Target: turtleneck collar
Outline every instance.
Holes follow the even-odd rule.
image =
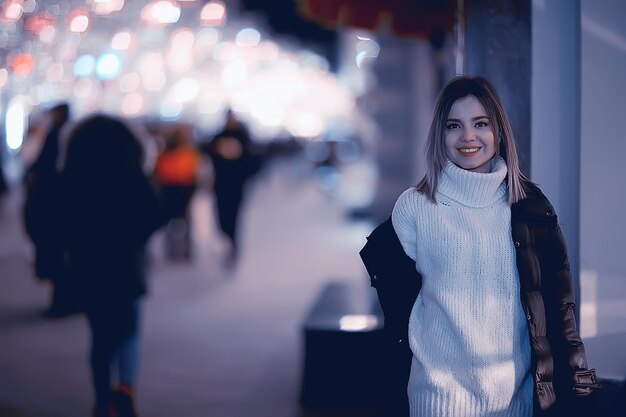
[[[505,161],[500,157],[495,163],[491,172],[487,173],[480,173],[462,169],[452,162],[448,160],[446,165],[441,173],[438,183],[437,189],[437,193],[455,201],[464,206],[480,208],[489,206],[506,196],[506,184],[504,180],[507,174],[507,167]]]

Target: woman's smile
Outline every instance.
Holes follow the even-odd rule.
[[[469,157],[475,155],[479,152],[481,148],[479,147],[460,147],[458,148],[457,148],[461,155],[465,157]]]

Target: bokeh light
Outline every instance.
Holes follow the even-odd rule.
[[[181,115],[182,111],[182,103],[178,102],[169,101],[165,100],[160,107],[160,112],[161,116],[165,119],[176,119]]]
[[[355,99],[347,84],[331,73],[327,60],[318,54],[299,47],[291,41],[275,40],[250,18],[228,20],[228,6],[224,1],[214,0],[208,2],[161,0],[138,2],[104,0],[51,4],[43,8],[39,2],[29,0],[19,9],[6,1],[1,11],[3,17],[11,6],[12,16],[20,16],[15,22],[4,22],[0,34],[0,44],[11,45],[5,61],[7,66],[0,68],[0,90],[7,97],[23,96],[26,107],[49,106],[55,101],[66,100],[73,104],[73,115],[79,117],[91,111],[109,111],[132,117],[175,119],[183,118],[197,124],[200,129],[215,129],[222,123],[224,109],[233,108],[248,125],[257,140],[273,140],[277,135],[286,134],[309,139],[322,139],[333,122],[352,118]],[[355,54],[362,52],[373,58],[376,47],[371,39],[355,40]],[[14,39],[21,27],[29,33],[18,45]],[[5,101],[3,119],[10,107]]]
[[[95,14],[102,15],[107,15],[119,11],[123,8],[125,3],[124,0],[91,0],[92,5],[92,9]]]
[[[260,41],[261,37],[260,32],[255,29],[251,28],[245,28],[238,32],[236,36],[235,41],[236,45],[242,47],[249,47],[258,45]]]
[[[205,25],[216,26],[221,26],[225,24],[227,19],[226,10],[226,6],[223,1],[215,0],[208,3],[203,7],[201,11],[200,18],[201,23]]]
[[[22,145],[24,136],[27,126],[27,117],[29,109],[27,97],[19,95],[12,98],[9,102],[6,113],[5,124],[6,141],[8,148],[12,151],[18,150]]]
[[[121,107],[122,113],[126,116],[135,116],[139,114],[143,106],[143,97],[138,93],[132,93],[127,95],[123,98]]]
[[[94,82],[90,79],[81,79],[76,82],[73,89],[75,95],[79,98],[85,99],[91,97],[95,92],[95,87]]]
[[[81,56],[75,61],[74,68],[74,74],[79,77],[87,77],[93,74],[95,69],[96,63],[96,59],[91,55],[87,54]]]
[[[180,102],[184,102],[191,101],[197,98],[199,92],[198,89],[199,88],[198,83],[194,78],[188,77],[180,80],[176,82],[172,88],[173,96],[175,101]]]
[[[35,60],[33,56],[29,54],[19,54],[10,60],[10,64],[15,74],[25,77],[29,75],[33,69],[35,64]]]
[[[134,72],[129,73],[125,74],[120,78],[119,85],[120,91],[126,93],[131,93],[136,91],[140,87],[141,83],[141,78],[138,73]]]
[[[130,32],[126,31],[122,31],[115,34],[111,41],[111,48],[114,50],[126,50],[130,47],[132,40],[132,36]]]
[[[56,34],[56,30],[53,26],[49,25],[41,29],[39,33],[39,39],[43,42],[47,44],[51,43],[54,41]]]
[[[3,12],[4,18],[10,22],[12,21],[16,21],[23,15],[23,10],[21,2],[13,0],[9,0],[4,7],[4,11]]]
[[[50,66],[46,72],[46,80],[51,83],[55,83],[61,81],[63,77],[64,73],[64,68],[62,64],[60,63],[55,63]]]
[[[77,8],[70,13],[68,17],[70,31],[76,33],[81,33],[86,32],[88,28],[90,23],[89,13],[87,9],[81,8]]]
[[[161,0],[147,4],[141,11],[141,18],[148,23],[157,24],[169,24],[178,22],[180,18],[181,12],[179,7],[175,2],[166,0]]]
[[[116,78],[120,70],[121,65],[120,58],[116,54],[112,53],[105,53],[98,58],[96,65],[96,72],[99,78],[104,80],[108,80]]]
[[[0,68],[0,89],[1,89],[7,84],[9,76],[8,70],[5,68]]]

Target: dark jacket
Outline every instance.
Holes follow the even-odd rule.
[[[597,387],[595,369],[588,370],[583,344],[577,330],[574,314],[574,298],[568,258],[563,237],[552,205],[536,186],[526,183],[527,197],[511,206],[512,237],[516,250],[516,262],[520,280],[520,300],[526,315],[532,350],[532,370],[535,386],[534,395],[535,415],[557,416],[564,415],[588,415],[586,410],[591,406],[589,401],[581,401]],[[416,270],[414,261],[405,253],[389,218],[372,232],[360,254],[371,279],[371,285],[376,288],[385,319],[385,330],[388,337],[390,362],[386,396],[389,410],[387,417],[408,416],[408,401],[406,392],[412,355],[408,342],[408,325],[410,313],[421,288],[422,277]]]
[[[210,157],[214,170],[216,191],[230,193],[242,193],[247,180],[255,174],[260,169],[260,161],[253,151],[253,143],[247,129],[242,124],[234,127],[227,127],[215,135],[212,140],[199,148]],[[228,142],[233,142],[239,145],[240,149],[233,154],[229,155],[222,150],[222,146]]]
[[[54,282],[58,281],[66,272],[66,266],[63,260],[63,251],[59,237],[62,233],[59,222],[60,211],[59,194],[60,180],[56,164],[57,164],[60,135],[63,123],[57,123],[47,134],[42,150],[33,164],[27,169],[24,177],[25,193],[25,199],[22,213],[25,230],[33,243],[35,250],[35,274],[42,279],[50,279]]]
[[[145,246],[151,234],[165,223],[166,217],[160,202],[151,184],[141,172],[123,175],[113,170],[104,178],[100,179],[77,177],[66,174],[63,178],[64,203],[63,222],[65,226],[64,245],[70,272],[74,278],[86,308],[97,308],[107,305],[132,302],[146,293],[146,267]]]

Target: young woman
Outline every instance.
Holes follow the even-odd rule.
[[[459,76],[448,83],[438,98],[427,143],[426,174],[417,186],[406,190],[397,200],[391,217],[370,235],[361,255],[376,288],[385,316],[385,328],[393,343],[389,356],[390,381],[386,384],[391,410],[388,415],[419,417],[527,417],[543,415],[569,415],[562,412],[583,409],[577,400],[590,394],[596,386],[595,371],[588,369],[583,345],[577,331],[574,315],[574,299],[565,244],[553,208],[541,191],[522,174],[508,117],[493,86],[484,78]]]
[[[82,298],[91,333],[90,361],[96,400],[94,417],[124,416],[135,417],[134,394],[139,358],[140,299],[146,292],[144,247],[151,234],[166,221],[163,209],[142,168],[143,150],[137,138],[122,121],[108,116],[96,115],[87,118],[76,126],[69,137],[63,173],[64,198],[65,248],[70,270]],[[112,389],[112,374],[116,376],[117,384]]]

